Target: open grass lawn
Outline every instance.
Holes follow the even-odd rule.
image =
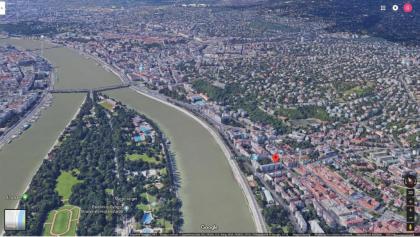
[[[407,215],[407,211],[402,209],[400,209],[396,212],[403,217],[406,217]]]
[[[151,203],[156,202],[157,199],[156,196],[145,193],[142,193],[141,196],[145,198]]]
[[[406,194],[406,189],[404,187],[397,185],[395,185],[391,186],[403,196],[407,195]]]
[[[113,189],[105,189],[105,192],[110,195],[113,195],[114,191]]]
[[[289,228],[287,226],[283,226],[282,229],[284,233],[289,233]]]
[[[166,233],[172,230],[173,230],[173,225],[168,221],[164,219],[158,219],[157,222],[160,226],[162,226],[163,229],[164,227],[164,232]]]
[[[357,98],[362,97],[373,91],[373,85],[370,83],[368,83],[366,87],[358,86],[356,86],[352,88],[345,91],[344,91],[343,95],[346,99],[347,98],[354,93],[355,94]]]
[[[80,170],[75,168],[75,169],[72,170],[72,172],[73,172],[77,175],[81,174],[80,173]]]
[[[167,175],[167,168],[163,168],[159,170],[160,175],[165,176]]]
[[[127,154],[126,157],[126,159],[133,161],[141,160],[148,163],[158,164],[160,162],[156,160],[156,159],[145,154],[130,154],[132,155]]]
[[[160,207],[158,203],[157,204],[157,200],[156,196],[145,193],[143,193],[140,195],[148,200],[148,204],[139,204],[135,207],[144,211],[156,211],[160,209]]]
[[[105,101],[103,101],[99,102],[100,105],[106,109],[110,111],[114,110],[113,109],[113,107],[109,102]]]
[[[139,204],[135,206],[137,207],[137,209],[144,211],[150,211],[149,205],[147,204]]]
[[[409,135],[407,139],[411,146],[413,147],[417,144],[417,140],[419,136],[420,138],[420,132],[415,132],[417,133],[414,133],[410,135]]]
[[[80,215],[80,208],[76,206],[70,205],[66,205],[62,207],[61,206],[58,210],[54,210],[49,213],[47,220],[44,225],[43,235],[46,236],[76,236],[76,230]]]
[[[57,180],[56,188],[55,189],[61,197],[65,200],[69,199],[70,196],[72,191],[72,187],[76,184],[83,182],[84,181],[79,180],[70,173],[72,172],[62,171],[60,175]]]

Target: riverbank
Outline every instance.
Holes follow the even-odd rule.
[[[40,115],[41,112],[51,103],[52,97],[47,91],[52,88],[54,84],[54,80],[55,74],[53,69],[50,73],[49,78],[50,82],[49,87],[44,89],[41,94],[25,113],[25,114],[21,116],[19,120],[0,135],[0,151],[4,145],[11,142],[15,139],[19,137],[25,130],[24,126],[31,123],[30,119]],[[15,46],[16,49],[25,53],[27,50],[21,47]],[[45,58],[42,58],[52,67],[52,63]],[[32,56],[36,56],[31,54],[30,54]]]
[[[242,193],[246,197],[249,209],[251,213],[256,229],[257,233],[266,233],[268,232],[266,227],[264,218],[259,211],[259,208],[253,196],[253,194],[248,185],[247,186],[245,177],[241,173],[240,169],[233,159],[233,154],[224,142],[217,130],[212,126],[202,119],[198,117],[190,111],[186,109],[176,105],[156,96],[141,90],[134,86],[129,87],[138,93],[171,107],[183,113],[196,121],[210,133],[217,143],[222,150],[231,168],[233,174],[237,183],[240,185]],[[123,83],[127,83],[127,78],[111,66],[107,64],[102,60],[94,56],[87,54],[83,52],[78,52],[82,55],[99,63],[103,68],[107,69],[116,75]],[[163,97],[165,96],[159,95]]]
[[[49,94],[48,93],[44,93],[35,103],[20,119],[20,120],[11,127],[0,136],[0,150],[1,150],[3,146],[7,144],[12,142],[12,141],[20,136],[25,130],[24,126],[26,125],[24,124],[31,124],[30,119],[34,119],[34,117],[39,116],[40,116],[41,112],[48,107],[47,104],[51,103],[51,98]]]
[[[171,107],[138,93],[132,89],[126,88],[104,93],[135,109],[156,122],[171,142],[171,151],[176,157],[177,174],[182,184],[178,190],[183,204],[181,208],[185,221],[182,229],[183,233],[211,233],[222,232],[229,233],[256,232],[247,202],[222,150],[210,133],[201,125],[185,114]],[[1,166],[0,167],[0,189],[4,195],[22,195],[22,191],[42,162],[45,155],[84,99],[86,95],[78,94],[55,94],[52,105],[33,126],[18,139],[11,144],[6,145],[0,153]],[[86,88],[94,88],[119,83],[120,79],[115,74],[103,69],[96,61],[87,59],[69,48],[63,47],[51,47],[46,43],[45,55],[54,65],[60,77],[55,84],[57,89]],[[8,42],[31,50],[39,48],[39,41],[27,40],[8,40]],[[0,198],[0,207],[6,209],[13,208],[17,202]],[[208,227],[216,225],[217,229],[202,228],[203,223]],[[4,216],[0,213],[0,220]],[[0,229],[4,225],[0,222]]]
[[[175,105],[169,102],[148,94],[149,93],[144,92],[133,86],[130,88],[138,93],[171,107],[183,113],[198,122],[202,126],[210,133],[217,143],[221,148],[232,170],[232,172],[237,182],[240,186],[242,191],[246,198],[256,228],[258,233],[266,233],[265,221],[259,217],[258,212],[258,208],[257,204],[253,202],[252,197],[252,192],[247,188],[244,177],[242,175],[239,167],[234,161],[231,153],[229,149],[223,141],[216,129],[200,118],[195,115],[191,112],[181,107]]]
[[[86,96],[85,98],[77,110],[74,114],[70,121],[69,121],[65,127],[61,132],[55,141],[46,154],[44,158],[45,159],[47,158],[49,153],[53,150],[56,145],[58,145],[59,141],[59,139],[63,134],[65,132],[66,128],[70,126],[71,122],[75,119],[76,119],[81,109],[81,108],[86,101]],[[23,193],[26,193],[29,188],[32,181],[32,179],[30,179],[30,181],[26,184],[26,188],[25,188]],[[15,209],[18,209],[19,204],[19,200],[18,203],[16,205]],[[38,168],[37,171],[34,173],[38,172]]]
[[[209,132],[222,150],[228,162],[234,177],[236,181],[239,185],[243,194],[245,197],[255,226],[258,233],[266,233],[267,231],[264,219],[259,213],[259,208],[257,203],[253,199],[253,194],[247,185],[245,179],[242,174],[238,166],[232,158],[232,154],[228,147],[223,141],[216,129],[209,124],[186,109],[178,106],[163,99],[151,94],[141,90],[135,86],[131,86],[130,89],[131,89],[142,95],[171,107],[183,113],[197,122]],[[84,56],[94,60],[101,65],[116,75],[123,83],[127,83],[127,78],[111,66],[107,64],[102,60],[98,58],[88,54],[81,52],[80,54]]]
[[[54,145],[61,132],[69,122],[68,118],[72,117],[83,100],[79,95],[75,96],[71,95],[55,95],[50,106],[43,111],[37,121],[33,122],[31,127],[23,133],[11,143],[4,146],[0,152],[0,198],[0,209],[13,209],[19,206],[19,198],[27,191],[32,180],[49,151]],[[0,219],[3,220],[4,211],[0,211]],[[3,230],[3,221],[0,222],[0,230]]]
[[[86,95],[83,101],[80,105],[77,110],[72,117],[66,125],[64,129],[62,130],[52,146],[50,148],[44,158],[45,159],[49,158],[48,157],[48,155],[59,143],[59,138],[63,135],[65,131],[70,125],[72,121],[76,119],[83,105],[86,101],[88,95]]]

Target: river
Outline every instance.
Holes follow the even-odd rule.
[[[222,150],[210,133],[196,121],[185,114],[169,106],[140,94],[131,89],[127,88],[106,92],[112,97],[144,114],[156,122],[171,141],[171,150],[175,153],[177,169],[180,175],[181,185],[179,192],[183,205],[182,210],[185,221],[182,232],[191,232],[200,233],[202,225],[217,226],[217,232],[255,232],[255,227],[245,198],[239,186],[236,182],[230,167]],[[0,153],[0,209],[13,208],[17,205],[17,200],[8,200],[7,195],[21,195],[59,134],[74,115],[83,100],[83,95],[79,94],[54,95],[53,104],[42,113],[40,119],[35,123],[17,139],[3,147]],[[113,74],[105,70],[95,62],[80,55],[74,50],[61,47],[52,48],[51,45],[45,44],[44,56],[56,67],[58,78],[55,84],[55,88],[90,88],[119,83],[119,79]],[[0,40],[0,43],[11,42],[19,47],[31,49],[40,48],[40,42],[31,40],[9,40]],[[3,229],[3,211],[0,211],[0,229]]]

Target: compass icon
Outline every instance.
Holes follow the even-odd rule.
[[[416,175],[412,173],[409,173],[404,176],[404,182],[405,186],[409,188],[413,188],[415,187],[417,183],[417,179]]]

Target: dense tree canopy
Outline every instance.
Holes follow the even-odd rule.
[[[74,185],[68,203],[81,208],[81,215],[77,229],[78,235],[113,235],[117,225],[121,225],[123,218],[129,218],[134,217],[137,221],[142,217],[143,211],[137,208],[137,205],[144,203],[145,199],[141,194],[146,192],[156,196],[159,201],[160,209],[153,215],[171,222],[177,232],[183,223],[180,211],[181,202],[177,198],[169,175],[161,175],[159,180],[164,186],[159,190],[152,185],[158,180],[150,180],[141,175],[135,175],[142,171],[154,168],[158,170],[166,169],[167,162],[162,150],[165,144],[162,134],[157,126],[150,120],[118,103],[114,113],[93,102],[88,96],[77,117],[71,123],[60,138],[61,144],[53,149],[49,155],[50,159],[45,160],[34,177],[27,192],[30,198],[26,201],[21,201],[19,206],[26,209],[28,213],[28,227],[26,231],[18,232],[8,231],[7,235],[43,235],[43,226],[49,213],[63,205],[63,201],[56,190],[57,179],[62,171],[69,171],[81,182]],[[149,139],[145,143],[137,144],[132,141],[132,133],[134,129],[133,120],[134,116],[139,116],[150,124],[157,134],[153,142]],[[156,157],[157,162],[152,164],[141,160],[127,160],[125,155],[134,153],[145,154],[151,157]],[[119,213],[107,213],[111,208],[121,207]],[[131,207],[124,213],[120,213],[124,206]],[[104,209],[95,209],[95,207],[107,207]]]

